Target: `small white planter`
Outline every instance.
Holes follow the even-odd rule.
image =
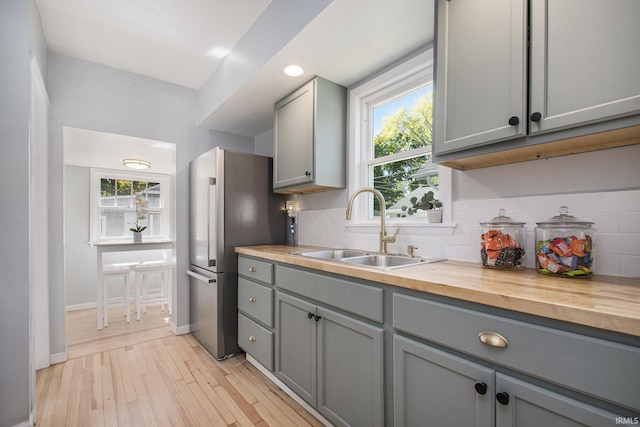
[[[133,232],[133,242],[136,243],[141,243],[142,241],[142,233],[140,232]]]
[[[428,210],[426,212],[429,223],[441,223],[442,221],[442,209],[440,208],[436,208],[438,209],[434,209]]]

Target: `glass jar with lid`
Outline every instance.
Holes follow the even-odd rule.
[[[578,219],[568,213],[567,206],[561,206],[558,214],[545,222],[538,222],[535,230],[537,271],[541,274],[576,278],[587,278],[593,276],[593,252],[595,244],[596,232],[592,222]]]
[[[497,216],[489,221],[481,223],[481,247],[480,251],[482,264],[484,267],[507,270],[520,270],[524,269],[523,258],[525,254],[526,234],[525,223],[516,221],[506,215],[506,209],[500,209]]]

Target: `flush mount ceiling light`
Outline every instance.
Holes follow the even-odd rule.
[[[138,159],[124,159],[123,161],[123,165],[132,169],[136,169],[138,170],[145,169],[149,168],[151,164],[149,161]]]
[[[297,65],[289,65],[283,68],[283,73],[288,76],[295,77],[301,76],[304,72],[304,70],[301,66]]]

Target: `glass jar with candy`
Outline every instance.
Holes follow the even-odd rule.
[[[525,253],[524,249],[526,242],[526,230],[524,226],[525,223],[516,221],[506,215],[506,209],[500,209],[497,216],[489,221],[481,223],[481,241],[480,248],[481,262],[484,267],[507,270],[520,270],[524,269],[523,260]]]
[[[536,259],[537,271],[541,274],[575,278],[587,278],[593,276],[593,265],[596,231],[592,222],[578,219],[568,213],[567,206],[561,206],[558,214],[545,222],[538,222],[534,231],[536,243]]]

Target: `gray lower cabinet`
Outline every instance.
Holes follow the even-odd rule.
[[[521,427],[548,426],[557,427],[614,425],[616,418],[620,416],[504,374],[478,364],[401,336],[394,336],[394,426],[418,426]]]
[[[601,426],[616,425],[616,421],[622,414],[615,414],[564,396],[498,372],[496,376],[496,427],[525,427],[532,426],[568,427],[589,426],[597,427]]]
[[[495,383],[493,370],[406,338],[395,335],[394,340],[394,426],[439,426],[490,427],[494,425],[494,402],[492,397],[495,389]]]
[[[273,330],[274,322],[273,310],[274,292],[272,285],[273,277],[273,264],[242,256],[239,258],[238,297],[238,344],[244,351],[252,356],[269,371],[273,371],[274,359],[274,334]]]
[[[495,426],[499,427],[558,426],[596,426],[614,425],[619,417],[637,417],[640,413],[640,386],[636,369],[640,360],[640,348],[538,325],[396,292],[393,296],[394,358],[394,425],[399,426]],[[611,403],[621,409],[612,413]]]
[[[276,291],[276,376],[335,425],[346,426],[380,426],[384,425],[383,358],[383,329],[294,296]]]

